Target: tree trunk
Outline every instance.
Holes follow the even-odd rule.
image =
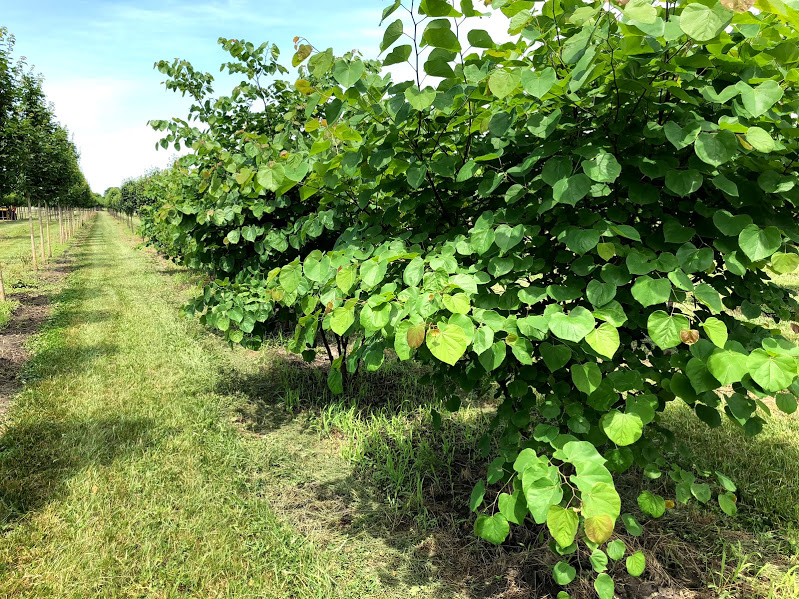
[[[29,224],[31,245],[32,253],[32,261],[34,270],[38,270],[38,267],[36,254],[35,239],[33,223],[32,214],[32,208],[31,204],[30,195],[27,195],[28,211],[29,216],[28,220]]]
[[[60,244],[65,244],[62,216],[62,206],[59,204],[57,208],[57,212],[59,225],[59,230]]]
[[[40,248],[40,253],[41,263],[44,264],[45,262],[45,251],[44,232],[42,218],[41,204],[41,200],[37,200],[38,211],[37,209],[39,226]]]
[[[51,210],[50,206],[46,203],[47,215],[47,224],[46,228],[47,232],[47,246],[48,258],[52,258],[53,254],[52,253],[51,245],[50,228],[51,214]]]

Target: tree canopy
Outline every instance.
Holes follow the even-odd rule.
[[[389,356],[426,363],[447,409],[457,410],[466,391],[495,393],[499,402],[491,431],[479,444],[491,464],[470,498],[477,534],[491,543],[505,543],[515,526],[546,525],[560,561],[553,574],[558,583],[571,583],[583,552],[624,556],[624,547],[605,545],[618,525],[636,535],[641,527],[622,505],[614,480],[626,470],[638,471],[644,480],[637,507],[650,518],[662,516],[667,492],[680,502],[717,500],[723,512],[735,512],[735,486],[726,476],[697,472],[659,416],[670,401],[685,401],[711,427],[726,417],[751,436],[760,431],[770,395],[784,411],[794,412],[799,391],[799,349],[782,335],[786,326],[796,327],[798,303],[771,278],[799,267],[796,115],[799,110],[799,11],[781,0],[739,1],[666,3],[632,0],[618,6],[600,2],[495,0],[490,4],[507,17],[512,41],[497,43],[480,25],[481,10],[469,0],[394,1],[384,10],[383,65],[353,52],[338,57],[298,37],[292,62],[301,75],[295,82],[262,80],[286,74],[274,45],[220,39],[232,59],[221,67],[243,78],[229,95],[214,97],[213,77],[180,60],[157,63],[169,87],[195,99],[188,118],[153,121],[164,146],[190,146],[194,152],[169,171],[161,198],[143,211],[143,229],[153,243],[182,263],[212,275],[189,309],[234,342],[256,349],[277,321],[296,326],[290,348],[312,361],[321,346],[331,359],[330,388],[341,393],[349,373],[378,370]],[[597,567],[592,580],[601,598],[613,597],[613,579]],[[412,80],[395,82],[386,67],[403,62],[415,71]],[[643,554],[632,554],[625,563],[633,576],[644,570]]]
[[[42,78],[22,60],[13,62],[14,39],[4,28],[0,28],[0,197],[7,203],[23,204],[29,196],[47,203],[91,207],[96,201],[80,169],[78,152],[66,129],[58,123],[42,89]]]

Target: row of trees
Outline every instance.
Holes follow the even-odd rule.
[[[244,78],[228,96],[213,96],[213,77],[180,60],[157,63],[170,88],[195,99],[188,118],[152,122],[167,144],[194,149],[168,172],[156,175],[163,190],[157,201],[139,209],[149,241],[181,263],[209,274],[203,293],[187,307],[234,342],[256,349],[276,322],[296,325],[290,348],[312,361],[318,349],[330,357],[329,387],[339,393],[356,371],[381,369],[390,348],[399,359],[426,362],[446,408],[457,410],[466,391],[496,393],[499,407],[480,448],[491,461],[470,499],[477,534],[495,545],[514,539],[514,526],[538,526],[559,558],[552,577],[566,587],[581,573],[604,599],[614,595],[614,575],[643,573],[645,557],[610,539],[619,528],[640,535],[639,517],[661,517],[668,504],[701,501],[731,515],[737,511],[736,485],[721,473],[700,472],[659,417],[670,401],[681,400],[712,428],[727,418],[748,435],[759,433],[772,395],[781,410],[794,412],[799,394],[799,350],[778,328],[797,319],[799,304],[771,275],[792,272],[799,266],[799,189],[796,114],[799,110],[799,12],[780,0],[738,1],[665,3],[631,0],[618,7],[599,2],[492,0],[508,20],[512,41],[499,43],[479,27],[480,10],[469,0],[395,0],[384,9],[383,66],[407,62],[413,79],[396,83],[380,64],[352,52],[339,57],[298,38],[292,62],[301,72],[296,82],[266,81],[285,73],[275,46],[221,39],[231,58],[222,67]],[[640,476],[642,491],[631,505],[623,504],[615,480],[626,471]]]
[[[85,210],[97,204],[97,198],[91,191],[80,169],[78,152],[66,129],[58,123],[42,89],[42,78],[29,67],[24,58],[14,61],[14,37],[4,28],[0,28],[0,203],[26,208],[30,227],[32,261],[35,269],[53,253],[49,245],[49,229],[51,220],[57,216],[62,244],[76,227],[76,221],[82,221]],[[34,204],[39,222],[39,250],[37,254],[34,226]]]
[[[134,218],[144,210],[161,203],[168,197],[168,190],[174,178],[170,169],[163,170],[155,169],[138,178],[132,178],[124,181],[120,187],[112,187],[105,190],[101,202],[113,216],[124,221],[131,231],[135,231]]]

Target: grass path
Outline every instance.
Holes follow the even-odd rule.
[[[25,374],[28,384],[9,414],[0,441],[0,597],[50,598],[295,597],[351,597],[380,595],[375,577],[335,547],[320,548],[276,518],[263,494],[263,477],[259,473],[275,450],[241,432],[232,421],[239,399],[225,379],[250,357],[208,336],[195,321],[179,318],[180,291],[172,279],[157,272],[156,261],[149,253],[137,251],[122,227],[102,212],[88,227],[84,242],[73,251],[73,271],[56,302],[53,318],[38,338]]]

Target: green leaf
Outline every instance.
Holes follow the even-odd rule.
[[[773,80],[768,80],[753,88],[742,81],[737,84],[741,92],[741,98],[745,109],[755,118],[759,117],[766,113],[770,108],[782,98],[784,92],[778,83]]]
[[[546,342],[539,345],[539,350],[545,363],[550,370],[550,371],[555,372],[564,367],[572,357],[572,352],[566,345],[558,345],[554,346],[551,344]]]
[[[701,130],[701,124],[697,121],[692,121],[687,124],[685,128],[672,121],[668,121],[664,126],[664,132],[668,140],[678,151],[693,144]]]
[[[613,599],[615,592],[615,584],[612,578],[607,573],[600,573],[594,583],[594,587],[598,595],[599,599]]]
[[[610,359],[614,356],[620,345],[620,341],[618,329],[610,323],[606,322],[587,334],[585,338],[586,343],[599,355]]]
[[[771,226],[761,229],[756,225],[752,224],[744,228],[739,235],[739,244],[742,250],[752,262],[767,258],[779,249],[782,239],[779,229],[775,227]]]
[[[456,363],[465,352],[468,344],[465,332],[460,326],[453,324],[448,324],[440,322],[437,329],[432,329],[427,333],[426,340],[427,347],[436,358],[452,366]]]
[[[576,575],[576,569],[565,561],[560,561],[553,567],[553,578],[558,585],[565,586],[572,582]]]
[[[390,52],[388,53],[383,61],[383,66],[388,66],[405,62],[410,58],[413,49],[411,45],[401,45],[396,47]]]
[[[446,309],[455,314],[467,314],[471,309],[471,305],[468,296],[464,293],[457,293],[453,295],[444,295],[442,299],[444,305]]]
[[[594,569],[598,574],[607,570],[608,557],[603,550],[597,548],[593,550],[593,551],[589,557],[589,561]]]
[[[627,558],[626,563],[626,568],[629,574],[634,577],[639,577],[644,572],[646,565],[645,555],[639,550]]]
[[[422,258],[417,256],[410,261],[403,272],[403,281],[410,287],[414,287],[418,286],[422,279],[426,262]]]
[[[613,300],[617,292],[617,286],[611,283],[602,283],[596,280],[593,280],[588,283],[586,290],[586,297],[593,306],[597,307],[601,307]]]
[[[338,59],[334,64],[332,73],[335,80],[341,85],[346,88],[353,86],[360,79],[364,72],[364,63],[360,60],[355,60],[348,62],[342,59]]]
[[[697,299],[710,308],[712,312],[719,313],[723,311],[723,307],[720,295],[716,290],[706,283],[701,283],[694,289],[694,294]]]
[[[691,494],[698,500],[703,503],[707,503],[711,497],[711,491],[709,485],[702,483],[691,483]]]
[[[577,389],[588,395],[592,394],[599,386],[602,381],[602,374],[596,363],[587,363],[585,364],[576,364],[572,365],[571,370],[572,379]]]
[[[475,534],[479,537],[495,545],[500,545],[507,537],[509,533],[509,525],[507,520],[500,512],[491,516],[481,515],[477,517],[474,528]]]
[[[314,77],[321,78],[328,73],[333,65],[334,61],[332,48],[329,48],[323,52],[319,52],[315,54],[309,59],[308,66],[309,70]]]
[[[639,507],[643,513],[655,518],[661,517],[665,512],[665,501],[663,498],[648,491],[644,491],[639,496],[637,500]]]
[[[720,507],[724,513],[730,516],[735,516],[737,513],[737,508],[735,495],[731,493],[726,493],[718,495],[718,502]]]
[[[534,71],[530,69],[523,70],[521,76],[521,84],[524,90],[535,97],[540,99],[549,92],[557,81],[557,77],[554,68],[548,67],[541,71]]]
[[[508,521],[518,525],[522,524],[527,514],[527,506],[523,495],[519,490],[510,495],[506,493],[500,493],[498,501],[498,506],[500,511]]]
[[[334,309],[331,314],[330,322],[332,331],[339,335],[345,334],[350,327],[355,321],[354,307],[343,307],[343,306]]]
[[[599,231],[592,229],[585,230],[583,229],[572,229],[565,235],[565,243],[570,250],[581,255],[587,253],[595,247],[599,241],[600,237]]]
[[[700,133],[694,144],[695,153],[702,161],[715,167],[719,166],[727,162],[733,157],[733,153],[727,145],[722,140],[720,135],[705,133]]]
[[[628,414],[614,410],[602,416],[601,423],[602,429],[611,441],[620,446],[624,446],[629,445],[640,439],[643,431],[643,423],[640,417],[636,414]]]
[[[608,555],[612,560],[617,561],[621,560],[627,550],[625,544],[622,540],[618,539],[609,543],[606,549]]]
[[[645,307],[657,304],[665,303],[670,299],[672,287],[671,282],[666,278],[654,279],[646,275],[637,278],[631,289],[631,292],[634,298]]]
[[[793,414],[797,409],[797,401],[796,397],[789,393],[782,393],[776,396],[776,404],[779,409],[783,412],[787,414]]]
[[[380,52],[382,53],[401,37],[403,33],[403,24],[401,19],[397,19],[387,27],[384,33],[383,39],[380,45]]]
[[[613,155],[608,153],[601,153],[591,160],[583,161],[581,165],[583,170],[588,177],[594,181],[601,182],[610,183],[614,182],[621,172],[621,166]]]
[[[681,11],[679,24],[683,32],[694,40],[704,42],[711,40],[720,34],[732,19],[733,13],[717,3],[713,8],[697,3],[690,3]]]
[[[799,254],[778,252],[771,256],[771,269],[778,274],[792,274],[799,266]]]
[[[635,517],[628,513],[620,515],[624,524],[625,528],[630,535],[636,537],[641,536],[643,530],[641,526],[635,518]]]
[[[588,194],[592,184],[590,178],[584,174],[577,174],[575,175],[558,181],[553,187],[553,197],[555,202],[567,204],[573,206]]]
[[[472,29],[467,34],[467,39],[470,45],[477,48],[494,48],[495,45],[488,32],[481,29]]]
[[[595,320],[592,314],[585,308],[578,306],[571,311],[568,315],[562,312],[556,312],[550,316],[548,325],[551,331],[557,337],[568,341],[579,342],[594,328]]]
[[[703,179],[701,173],[693,169],[686,170],[671,170],[667,171],[665,179],[666,187],[680,197],[688,196],[698,190],[702,185]]]
[[[501,225],[495,229],[495,243],[503,253],[505,253],[522,241],[524,227],[520,224],[514,227],[510,227],[507,225]]]
[[[285,178],[283,166],[278,164],[272,167],[261,167],[256,176],[257,183],[264,188],[274,192],[281,186]]]
[[[436,91],[432,88],[428,86],[421,90],[413,86],[406,88],[404,93],[405,97],[413,108],[419,111],[423,111],[432,106],[436,96]]]
[[[343,393],[343,376],[341,371],[339,368],[331,367],[328,374],[328,386],[332,393],[336,395]]]
[[[619,517],[621,504],[619,496],[614,487],[605,482],[598,482],[591,487],[588,491],[582,493],[582,514],[587,518],[598,517],[606,514],[613,522]]]
[[[470,499],[469,507],[472,512],[475,512],[482,505],[485,493],[485,485],[483,480],[479,480],[475,485],[472,491]]]
[[[279,275],[279,281],[282,288],[288,293],[294,292],[299,286],[302,279],[302,270],[300,264],[290,264],[281,268]]]
[[[675,347],[681,343],[680,332],[689,328],[689,321],[685,316],[678,314],[670,315],[663,311],[658,310],[652,313],[649,317],[647,323],[647,331],[650,337],[655,344],[663,350]]]
[[[756,127],[748,127],[746,134],[746,141],[756,150],[763,153],[769,153],[773,151],[775,147],[775,143],[771,136],[763,129],[755,126]]]
[[[573,509],[565,509],[558,505],[552,505],[549,509],[546,522],[551,536],[560,547],[567,547],[574,542],[577,533],[579,522],[579,515]]]
[[[339,288],[345,294],[347,294],[354,284],[357,277],[356,265],[350,265],[339,270],[336,275],[336,283]]]
[[[747,360],[747,369],[753,380],[765,390],[769,392],[776,392],[788,388],[797,374],[797,359],[787,355],[779,355],[773,356],[762,349],[756,349],[749,356]]]
[[[364,261],[360,268],[359,273],[364,287],[371,288],[375,287],[384,279],[387,269],[387,263],[374,258]]]
[[[624,6],[623,13],[627,18],[637,21],[643,24],[650,25],[655,23],[657,18],[657,11],[655,7],[650,4],[647,0],[632,0]]]
[[[500,70],[495,70],[489,78],[488,86],[492,94],[501,99],[509,95],[519,86],[520,78],[518,71]]]
[[[706,319],[702,326],[707,336],[717,347],[722,348],[725,346],[728,338],[728,332],[726,327],[722,321],[715,317],[711,317]]]
[[[547,298],[548,296],[546,288],[533,286],[532,285],[528,287],[520,289],[518,293],[518,297],[520,301],[526,304],[531,305],[535,304]]]
[[[714,213],[713,220],[715,227],[725,235],[730,237],[737,236],[748,226],[752,224],[752,218],[744,214],[734,216],[726,210],[719,210]]]
[[[455,33],[451,30],[449,21],[445,19],[437,19],[429,22],[424,31],[422,38],[422,44],[430,46],[434,48],[439,48],[453,52],[460,52],[461,46]]]
[[[360,324],[368,331],[378,331],[382,329],[389,323],[391,314],[391,304],[387,303],[374,308],[367,304],[361,309],[359,320]]]
[[[528,484],[523,476],[523,484],[526,502],[529,510],[535,522],[542,525],[545,522],[550,506],[557,504],[562,500],[563,492],[559,481],[554,481],[548,477],[536,478]]]

